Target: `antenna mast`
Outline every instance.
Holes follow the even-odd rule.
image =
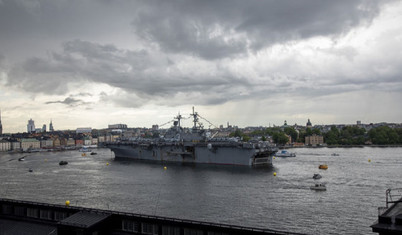
[[[197,123],[199,119],[198,118],[198,113],[194,111],[194,106],[191,108],[193,109],[193,113],[190,115],[193,116],[193,120],[194,124],[193,129],[197,129]]]

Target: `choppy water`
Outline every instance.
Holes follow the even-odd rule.
[[[0,197],[60,204],[70,199],[71,205],[123,211],[212,222],[226,223],[310,234],[371,234],[370,226],[377,218],[377,206],[385,206],[385,189],[401,187],[402,171],[402,148],[305,148],[291,150],[297,153],[297,158],[275,158],[273,168],[256,169],[245,167],[219,166],[185,166],[177,164],[166,165],[131,161],[114,160],[113,155],[108,149],[96,149],[97,155],[82,157],[79,151],[22,154],[0,154]],[[315,173],[319,173],[324,177],[319,181],[327,183],[327,192],[318,192],[308,189],[314,182],[311,176]],[[319,164],[328,164],[328,170],[318,170]],[[57,165],[60,160],[67,160],[69,165],[61,166]],[[20,156],[27,156],[24,162],[17,161]],[[341,156],[331,156],[335,152]],[[34,172],[27,172],[30,167]]]

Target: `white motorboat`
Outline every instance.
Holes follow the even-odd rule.
[[[296,154],[295,153],[289,152],[287,150],[283,150],[278,152],[274,155],[277,157],[296,157]]]

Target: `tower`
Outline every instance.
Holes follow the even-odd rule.
[[[312,126],[312,124],[309,118],[307,124],[306,122],[306,127],[309,128],[313,127]]]
[[[52,121],[51,119],[49,126],[49,132],[53,132],[54,130],[52,122]]]
[[[3,131],[2,127],[1,118],[1,109],[0,112],[0,134],[1,136],[3,132],[1,131]]]
[[[27,132],[30,133],[34,133],[35,131],[35,125],[33,120],[31,118],[29,121],[28,119]]]

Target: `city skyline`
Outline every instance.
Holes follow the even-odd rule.
[[[282,124],[270,124],[267,126],[261,125],[249,126],[239,126],[235,124],[230,124],[228,121],[226,124],[212,125],[208,124],[208,120],[199,123],[204,124],[204,128],[210,129],[219,128],[252,128],[257,128],[261,127],[265,128],[272,127],[282,127],[286,126],[293,127],[304,127],[309,128],[328,126],[337,126],[339,129],[339,126],[352,126],[356,125],[362,127],[375,126],[373,127],[384,125],[393,125],[402,126],[402,123],[389,123],[385,122],[371,123],[363,123],[359,120],[354,123],[342,123],[320,124],[312,124],[309,118],[305,124],[301,123],[288,123],[286,119]],[[12,132],[4,133],[2,134],[30,133],[40,133],[58,131],[74,131],[80,129],[88,129],[88,128],[96,130],[97,129],[120,129],[113,126],[124,126],[123,129],[129,128],[139,128],[154,129],[156,125],[152,125],[152,127],[142,126],[128,126],[123,123],[114,124],[110,124],[106,127],[95,127],[89,126],[85,127],[81,126],[74,127],[70,129],[61,128],[59,129],[54,129],[52,119],[50,119],[49,126],[48,130],[46,123],[34,124],[35,120],[30,118],[25,126],[25,131],[17,132]],[[173,119],[170,121],[165,123],[160,126],[157,123],[158,128],[167,129],[173,126]],[[185,128],[191,128],[193,124],[193,120],[187,120],[184,124],[182,119],[182,126]],[[0,117],[0,130],[2,129],[1,120],[1,114]],[[186,120],[185,116],[181,116]],[[0,132],[0,136],[2,133]]]
[[[401,123],[402,112],[399,102],[402,98],[402,81],[401,76],[402,52],[402,2],[398,1],[274,1],[222,1],[202,2],[194,0],[142,1],[122,1],[118,4],[108,1],[71,2],[42,0],[0,0],[0,98],[2,133],[26,132],[26,122],[31,118],[40,126],[53,120],[58,130],[74,129],[80,127],[106,128],[108,124],[123,123],[131,127],[149,127],[166,123],[179,113],[189,115],[193,106],[204,117],[217,126],[229,123],[240,127],[282,125],[285,119],[290,124],[304,125],[309,118],[314,125],[327,124],[355,124],[357,120],[366,123]]]

